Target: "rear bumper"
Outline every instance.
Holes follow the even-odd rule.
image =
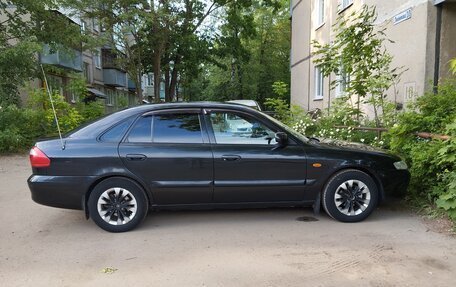
[[[385,196],[388,198],[392,197],[397,198],[401,198],[405,196],[410,180],[410,172],[407,170],[392,170],[385,173],[382,177],[382,183]]]
[[[86,192],[88,191],[91,184],[95,179],[95,177],[81,176],[57,176],[33,175],[28,178],[28,185],[31,192],[32,199],[36,202],[43,205],[61,208],[83,210],[83,202]]]

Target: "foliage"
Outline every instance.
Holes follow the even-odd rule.
[[[212,24],[220,29],[219,35],[211,40],[210,52],[212,57],[200,67],[200,74],[193,80],[186,79],[182,86],[185,100],[208,100],[223,101],[242,98],[257,100],[262,106],[267,98],[275,98],[280,97],[273,89],[279,82],[282,87],[287,86],[285,93],[281,92],[284,100],[289,101],[290,72],[289,72],[291,32],[287,1],[282,0],[278,1],[244,1],[251,3],[247,5],[230,5],[227,11],[219,10],[217,22]]]
[[[347,17],[341,13],[334,27],[335,39],[329,44],[322,44],[317,41],[313,42],[315,59],[314,63],[321,68],[324,75],[328,76],[334,73],[337,77],[331,84],[333,88],[340,84],[345,90],[345,94],[349,100],[356,99],[352,105],[359,120],[361,114],[360,105],[365,102],[373,107],[375,116],[375,123],[377,127],[384,126],[386,117],[385,112],[389,108],[385,106],[385,92],[398,81],[402,72],[402,68],[391,68],[393,58],[386,50],[383,43],[391,41],[385,35],[385,28],[379,28],[375,23],[377,16],[376,9],[365,5],[360,12],[355,11]]]
[[[53,112],[51,106],[49,98],[45,90],[39,89],[30,92],[31,100],[28,108],[19,108],[15,105],[11,105],[6,107],[0,107],[0,153],[6,153],[19,152],[31,147],[36,140],[43,137],[52,137],[58,134]],[[74,106],[66,102],[60,94],[53,94],[52,97],[57,113],[60,127],[63,133],[70,131],[85,122],[95,120],[104,114],[104,106],[102,103],[95,101],[86,104],[82,102]]]
[[[105,112],[105,108],[103,103],[98,101],[89,101],[91,102],[83,103],[78,103],[77,108],[76,108],[79,113],[82,117],[83,118],[82,123],[92,121],[103,116]]]
[[[35,53],[39,51],[40,47],[35,43],[27,41],[22,41],[13,46],[6,42],[0,43],[0,106],[14,105],[19,106],[20,103],[18,87],[23,84],[25,80],[30,79],[34,72],[36,62],[35,59],[36,58]]]
[[[48,44],[51,50],[55,50],[62,45],[66,47],[80,47],[82,38],[79,25],[74,24],[70,24],[67,18],[57,13],[57,7],[55,1],[51,0],[42,0],[38,1],[32,0],[6,0],[0,2],[0,14],[2,17],[0,24],[0,105],[4,106],[20,104],[19,97],[19,88],[28,80],[37,76],[38,59],[37,54],[42,51],[43,43]]]
[[[435,190],[432,192],[439,195],[439,197],[436,201],[437,206],[444,209],[455,222],[456,220],[456,115],[454,115],[454,121],[446,126],[446,133],[451,136],[451,139],[444,143],[438,151],[437,162],[438,165],[446,168],[438,174],[443,188],[440,190]]]
[[[67,132],[75,128],[83,122],[83,118],[77,109],[73,107],[58,93],[54,93],[50,96],[52,96],[53,104],[56,111],[59,123],[60,128],[63,133]],[[46,134],[51,135],[57,134],[57,127],[54,116],[54,111],[53,113],[51,102],[47,93],[44,89],[38,89],[30,93],[30,107],[43,112],[45,118],[46,128]]]
[[[389,132],[392,151],[402,154],[410,166],[410,171],[412,175],[409,191],[409,198],[424,198],[431,204],[435,203],[440,207],[445,209],[452,218],[456,221],[456,194],[455,189],[456,181],[456,85],[452,82],[446,82],[438,86],[438,94],[428,93],[417,99],[416,103],[411,106],[409,111],[398,116],[398,122]],[[438,140],[426,140],[418,138],[414,133],[423,131],[438,134],[445,134],[450,135],[451,139],[446,141]]]
[[[292,120],[292,115],[290,112],[290,108],[288,104],[284,99],[278,98],[267,98],[265,102],[264,103],[265,108],[269,111],[270,111],[274,112],[274,116],[279,120],[287,124],[289,124]]]
[[[454,60],[453,58],[450,62],[450,70],[455,76],[456,74],[456,57]]]
[[[17,106],[11,105],[0,109],[0,153],[12,152],[16,152],[32,145],[35,139],[46,134],[46,125],[43,114],[42,112],[30,109],[19,109]]]
[[[272,88],[274,93],[281,98],[286,98],[286,96],[288,92],[288,85],[285,83],[281,81],[277,81],[273,83]]]

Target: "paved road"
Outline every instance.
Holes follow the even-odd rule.
[[[312,217],[311,209],[275,209],[234,211],[172,212],[151,213],[143,224],[136,231],[120,234],[113,234],[102,231],[91,221],[86,221],[82,212],[57,209],[38,205],[31,201],[25,180],[30,173],[27,157],[0,157],[0,218],[2,222],[0,229],[0,286],[120,286],[126,284],[133,286],[456,286],[456,239],[449,236],[429,231],[420,218],[405,211],[399,211],[389,206],[380,207],[366,222],[354,224],[344,224],[336,222],[323,215],[316,221],[299,221],[295,219],[303,216]],[[111,266],[114,272],[110,274],[101,271]]]

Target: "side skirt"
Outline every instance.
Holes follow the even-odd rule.
[[[257,202],[235,203],[216,203],[194,204],[165,205],[152,205],[151,208],[153,210],[200,210],[223,209],[245,209],[258,208],[281,207],[295,207],[312,206],[315,201],[288,201],[286,202]]]

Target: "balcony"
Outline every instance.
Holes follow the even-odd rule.
[[[72,49],[58,49],[55,51],[51,51],[49,45],[45,45],[42,53],[40,57],[41,64],[47,64],[76,71],[81,73],[83,71],[82,64],[82,52]]]
[[[136,87],[134,81],[129,78],[128,79],[128,90],[133,91],[133,92],[136,91]]]
[[[122,71],[115,68],[103,68],[103,80],[105,85],[116,87],[126,87],[127,85],[127,80],[126,73]]]
[[[127,75],[125,71],[120,68],[117,62],[118,54],[114,52],[108,48],[102,48],[101,52],[102,58],[102,63],[104,83],[106,85],[116,87],[127,87]]]

